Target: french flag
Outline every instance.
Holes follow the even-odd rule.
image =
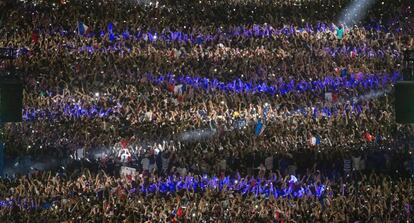
[[[78,22],[78,34],[82,36],[89,33],[90,31],[90,30],[89,26],[86,25],[82,22]]]
[[[311,146],[315,146],[320,145],[320,142],[321,140],[319,136],[311,136],[308,140],[309,145]]]

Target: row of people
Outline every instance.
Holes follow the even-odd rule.
[[[150,222],[154,221],[167,222],[208,222],[247,221],[251,222],[272,221],[280,222],[293,221],[305,222],[358,221],[408,222],[412,221],[413,202],[412,179],[396,179],[377,174],[365,175],[357,175],[347,178],[330,179],[316,172],[299,177],[276,174],[268,178],[242,177],[230,177],[187,176],[183,178],[168,177],[164,180],[156,178],[147,178],[139,176],[115,177],[102,172],[96,173],[84,170],[64,175],[53,175],[49,172],[40,172],[27,177],[21,177],[14,180],[1,181],[0,211],[2,220],[9,222],[27,221],[34,218],[40,221],[87,222],[99,221],[118,222]]]

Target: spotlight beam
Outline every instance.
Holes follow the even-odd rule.
[[[345,25],[349,27],[355,25],[365,17],[369,8],[377,1],[375,0],[354,0],[341,12],[340,17],[338,22]]]

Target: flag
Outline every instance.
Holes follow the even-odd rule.
[[[31,37],[32,43],[37,44],[39,41],[39,33],[36,31],[32,31]]]
[[[382,140],[382,138],[380,134],[378,133],[376,137],[375,138],[375,142],[378,144],[380,144]]]
[[[315,146],[316,144],[316,137],[312,136],[309,140],[309,144],[312,146]]]
[[[259,118],[257,123],[256,125],[255,132],[256,136],[259,136],[264,132],[265,126],[262,122],[263,121]]]
[[[316,136],[316,145],[320,145],[321,141],[321,140],[320,136]]]
[[[113,23],[111,22],[109,22],[107,26],[107,29],[108,33],[113,33]]]
[[[338,95],[339,94],[333,93],[332,96],[332,101],[336,103],[337,101],[338,103],[338,98],[339,100]]]
[[[152,42],[156,39],[156,34],[153,35],[152,33],[148,32],[147,36],[148,34],[148,39],[151,43]]]
[[[289,183],[293,184],[292,183],[294,184],[298,182],[298,180],[295,176],[291,175],[289,181]]]
[[[171,32],[170,34],[171,36],[170,37],[172,41],[175,41],[178,37],[178,36],[177,32]]]
[[[115,35],[113,33],[109,33],[109,39],[112,43],[115,39]]]
[[[183,210],[180,206],[177,211],[177,218],[182,218],[184,214],[183,211]]]
[[[265,106],[263,110],[263,117],[265,124],[267,120],[267,115],[269,111],[270,107],[268,104],[265,104]]]
[[[358,52],[356,50],[352,50],[350,53],[351,58],[356,58],[354,57],[358,56]]]
[[[310,144],[308,145],[315,146],[320,145],[320,140],[321,140],[319,136],[311,136],[309,139],[308,143]]]
[[[334,102],[335,104],[338,100],[338,95],[335,93],[330,92],[326,92],[325,95],[325,100],[329,102]]]
[[[128,40],[130,35],[129,36],[129,32],[127,30],[123,32],[122,35],[124,39],[124,40]]]
[[[328,102],[332,102],[333,99],[332,94],[331,92],[326,92],[325,95],[325,100],[330,101]]]
[[[209,125],[210,125],[210,129],[215,132],[216,132],[217,128],[216,122],[214,120],[210,120]]]
[[[196,44],[201,45],[203,42],[203,38],[200,34],[199,36],[197,36],[196,40]]]
[[[374,136],[372,136],[369,132],[365,132],[363,135],[363,138],[368,142],[373,142],[375,140]]]
[[[177,98],[178,102],[183,103],[184,101],[184,96],[183,95],[179,95]]]
[[[89,33],[90,31],[90,30],[89,26],[86,25],[82,22],[78,22],[78,34],[80,35],[84,35]]]
[[[129,150],[127,149],[121,149],[118,154],[118,159],[122,162],[128,162],[132,160],[132,156]]]
[[[255,132],[256,136],[260,136],[264,131],[266,126],[267,115],[269,111],[270,107],[268,104],[265,104],[265,105],[262,112],[262,118],[259,118],[257,123],[256,126]]]
[[[126,139],[122,139],[120,142],[121,145],[123,149],[126,149],[128,146],[128,140]]]
[[[174,92],[175,88],[175,85],[171,83],[168,83],[167,86],[167,90],[170,92]]]
[[[173,91],[175,95],[182,95],[183,91],[183,85],[182,84],[174,86],[174,90]]]
[[[343,78],[347,77],[347,69],[346,68],[342,68],[341,71],[341,77]]]
[[[111,22],[109,22],[107,26],[107,30],[109,34],[109,39],[112,43],[115,39],[115,36],[113,32],[113,23]]]

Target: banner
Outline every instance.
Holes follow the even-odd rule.
[[[136,169],[134,168],[123,166],[121,166],[120,173],[121,176],[135,176],[136,172]]]

